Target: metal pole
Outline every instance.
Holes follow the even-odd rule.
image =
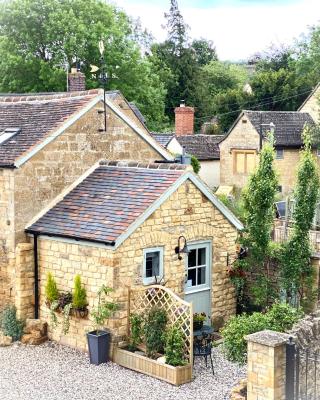
[[[294,386],[295,379],[294,381],[295,375],[295,367],[294,369],[295,363],[295,345],[292,338],[290,338],[288,343],[286,345],[286,399],[291,400],[295,400],[295,389],[294,391],[295,385]]]
[[[37,319],[39,318],[39,278],[38,257],[38,235],[34,233],[34,294],[35,298],[34,303],[34,318]]]
[[[260,133],[259,148],[261,152],[262,149],[262,114],[260,111]]]
[[[104,83],[104,121],[105,133],[107,130],[107,118],[106,103],[106,86]]]

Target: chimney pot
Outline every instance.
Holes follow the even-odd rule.
[[[181,100],[180,107],[176,107],[174,111],[175,113],[175,133],[177,136],[190,135],[194,133],[194,108],[192,107],[185,106],[184,102],[182,101]]]

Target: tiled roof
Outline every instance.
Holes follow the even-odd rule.
[[[71,116],[94,98],[99,93],[97,89],[91,91],[64,93],[47,94],[25,95],[0,95],[0,133],[8,128],[21,128],[21,131],[10,140],[5,142],[0,145],[0,167],[13,165],[18,158],[33,148],[37,144],[44,140],[48,135],[62,124]]]
[[[152,132],[151,133],[152,135],[157,142],[166,148],[166,147],[174,136],[173,134],[158,133]]]
[[[301,136],[305,124],[314,125],[314,122],[309,113],[283,111],[244,111],[259,134],[260,130],[260,124],[268,124],[273,123],[275,126],[275,145],[278,147],[300,147],[303,145]],[[264,136],[269,129],[270,128],[264,125],[262,129]]]
[[[208,160],[220,160],[220,155],[219,142],[225,137],[222,135],[213,135],[197,134],[193,134],[195,135],[175,136],[178,141],[184,148],[187,153],[193,155],[201,161]]]
[[[96,169],[75,188],[70,192],[54,207],[27,229],[27,232],[34,232],[50,234],[54,236],[74,237],[80,239],[113,244],[120,235],[126,232],[129,226],[155,202],[169,187],[173,185],[184,172],[185,166],[178,164],[146,164],[115,162],[105,162]]]

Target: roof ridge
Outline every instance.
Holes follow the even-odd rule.
[[[91,89],[89,90],[73,92],[46,93],[42,93],[12,94],[0,94],[0,103],[7,103],[28,102],[42,102],[40,101],[46,102],[52,100],[59,100],[80,98],[90,96],[98,95],[102,93],[102,89]]]
[[[101,160],[99,164],[101,166],[107,167],[126,168],[152,169],[165,170],[179,170],[183,171],[188,169],[189,165],[174,163],[175,162],[169,163],[164,163],[158,162],[160,163],[150,162],[151,163],[143,162],[128,161],[116,160]]]
[[[286,111],[280,110],[282,111],[276,110],[244,110],[241,112],[246,113],[248,112],[253,113],[278,113],[276,114],[284,113],[288,113],[301,115],[304,114],[309,114],[308,112],[292,111]]]

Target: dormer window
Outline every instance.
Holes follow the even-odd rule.
[[[21,132],[21,128],[6,128],[4,131],[0,132],[0,145],[6,142],[10,139],[17,134]]]

